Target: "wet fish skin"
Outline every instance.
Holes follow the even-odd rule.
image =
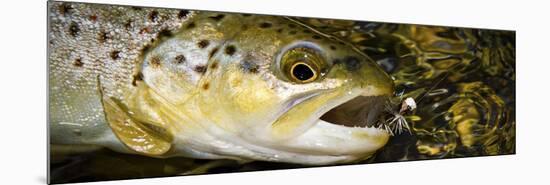
[[[179,10],[123,7],[112,8],[100,5],[51,2],[50,7],[51,28],[50,43],[50,130],[52,143],[101,145],[120,152],[133,153],[156,157],[182,156],[212,159],[225,158],[241,160],[261,160],[310,164],[325,164],[349,162],[367,157],[387,142],[388,136],[383,130],[372,128],[352,128],[335,125],[319,120],[320,114],[357,96],[369,96],[388,95],[393,92],[393,85],[388,75],[366,56],[351,46],[331,36],[317,31],[291,18],[282,17],[216,13]],[[283,71],[284,65],[280,64],[285,53],[296,49],[313,51],[311,57],[320,57],[319,74],[323,77],[311,83],[297,83]]]
[[[100,81],[106,95],[122,99],[123,93],[132,88],[132,74],[144,47],[151,43],[151,40],[157,38],[158,33],[163,30],[173,30],[178,28],[191,12],[169,9],[154,9],[135,7],[113,6],[90,4],[48,1],[49,11],[49,62],[48,66],[49,74],[49,105],[50,139],[51,143],[80,144],[90,143],[110,146],[122,152],[129,152],[118,142],[106,123],[98,84]]]

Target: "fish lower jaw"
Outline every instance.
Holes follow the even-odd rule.
[[[248,161],[252,160],[278,162],[291,163],[309,165],[321,165],[340,164],[352,162],[370,157],[375,152],[380,148],[384,146],[390,136],[383,130],[372,128],[347,127],[332,124],[319,120],[315,126],[299,136],[290,140],[282,142],[265,142],[242,137],[232,134],[211,134],[204,132],[200,134],[196,134],[192,137],[182,137],[176,139],[174,151],[177,156],[206,159],[229,159],[241,161]]]
[[[340,164],[352,162],[368,158],[388,142],[390,135],[386,130],[372,127],[350,127],[333,124],[319,119],[312,128],[309,129],[304,133],[275,147],[279,151],[275,157],[267,160],[272,161],[304,164],[311,165],[317,165]]]
[[[310,129],[303,134],[289,142],[290,147],[303,150],[308,150],[319,155],[344,156],[363,156],[374,153],[377,150],[385,145],[389,139],[389,134],[386,130],[373,127],[353,127],[343,126],[327,122],[319,119],[315,126]]]

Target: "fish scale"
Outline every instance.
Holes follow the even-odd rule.
[[[95,133],[88,137],[88,130],[98,130],[89,132],[100,133],[99,130],[108,130],[104,124],[105,120],[101,106],[98,83],[99,79],[107,95],[122,98],[124,90],[132,88],[132,75],[135,71],[136,62],[142,54],[141,50],[155,39],[161,30],[173,30],[179,28],[186,17],[178,16],[180,10],[163,9],[159,10],[147,8],[125,7],[118,7],[114,10],[107,5],[66,3],[62,2],[49,2],[50,9],[49,16],[50,20],[49,65],[49,90],[50,98],[49,103],[50,119],[51,123],[76,123],[81,126],[73,128],[83,130],[84,137],[72,138],[76,134],[63,132],[64,128],[58,130],[53,127],[51,133],[64,135],[65,142],[72,140],[76,142],[93,140]],[[139,18],[150,16],[153,11],[158,12],[158,19],[153,20]],[[75,65],[76,60],[81,61],[82,65]],[[188,15],[192,15],[191,11]]]

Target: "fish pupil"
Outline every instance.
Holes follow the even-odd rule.
[[[297,64],[293,69],[292,73],[294,77],[298,79],[298,80],[305,81],[311,79],[314,75],[314,73],[310,67],[304,64]]]

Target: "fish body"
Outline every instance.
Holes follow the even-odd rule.
[[[50,140],[52,144],[100,145],[116,151],[156,157],[181,156],[206,159],[258,160],[318,165],[350,162],[367,158],[388,141],[389,132],[371,125],[377,121],[387,96],[393,94],[393,83],[389,76],[365,55],[352,46],[331,35],[325,34],[291,17],[147,8],[50,2],[50,43],[49,80]]]

